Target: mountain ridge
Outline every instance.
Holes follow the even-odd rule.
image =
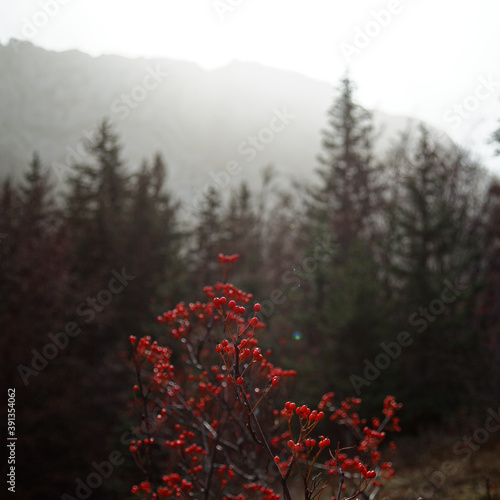
[[[236,162],[240,167],[237,177],[255,185],[260,169],[272,163],[279,172],[301,179],[311,179],[321,147],[321,130],[327,126],[327,112],[335,97],[334,86],[291,71],[278,70],[252,62],[233,61],[220,68],[205,70],[193,62],[146,58],[129,58],[113,55],[94,56],[75,50],[61,52],[49,51],[27,42],[12,42],[5,46],[0,45],[0,99],[2,114],[0,125],[0,175],[18,178],[27,168],[35,150],[45,165],[50,165],[57,177],[65,177],[72,161],[83,162],[89,159],[83,147],[85,137],[89,137],[105,115],[113,123],[124,147],[123,156],[130,172],[139,168],[144,158],[151,158],[157,151],[163,155],[169,167],[171,185],[185,195],[212,182],[214,175]],[[386,128],[376,145],[380,152],[411,118],[390,116],[375,110],[374,121],[378,128]],[[289,117],[278,125],[279,116]]]

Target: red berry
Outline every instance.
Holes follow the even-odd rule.
[[[258,303],[257,302],[254,306],[254,310],[255,312],[259,312],[261,309],[261,305]]]
[[[279,377],[273,377],[271,384],[272,382],[272,386],[277,386],[279,382]]]
[[[254,327],[259,323],[259,321],[257,317],[252,317],[250,321],[250,325]]]
[[[234,308],[236,304],[234,300],[230,300],[228,304],[228,306],[231,310],[232,309]]]
[[[279,456],[276,456],[275,455],[274,460],[276,464],[280,463],[280,460]]]
[[[327,438],[320,440],[319,445],[320,449],[322,449],[329,446],[330,444],[330,439]]]
[[[241,385],[245,382],[244,381],[243,377],[238,377],[236,383],[237,381],[237,384]]]
[[[218,300],[220,300],[220,305],[224,306],[226,304],[227,300],[225,297],[222,297]]]

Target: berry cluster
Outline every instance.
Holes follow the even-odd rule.
[[[382,428],[398,431],[398,422],[395,413],[400,407],[391,396],[384,402],[383,421],[374,418],[369,428],[356,411],[361,401],[355,398],[343,400],[338,408],[334,404],[334,393],[324,394],[316,409],[289,401],[278,411],[275,398],[282,398],[287,389],[287,380],[296,376],[295,370],[285,370],[271,363],[271,350],[259,347],[258,332],[266,326],[258,317],[261,307],[257,302],[252,305],[253,297],[227,282],[220,282],[213,286],[205,286],[206,301],[187,304],[182,302],[157,318],[165,329],[165,346],[147,336],[138,339],[131,335],[132,360],[138,378],[133,390],[135,406],[142,417],[137,440],[131,443],[130,452],[147,479],[132,488],[132,493],[143,499],[182,498],[203,498],[279,500],[280,496],[272,487],[281,486],[284,500],[291,500],[288,482],[294,469],[302,479],[307,499],[317,498],[328,484],[340,493],[333,499],[341,500],[341,493],[346,498],[368,489],[371,495],[380,484],[374,477],[391,477],[393,471],[390,462],[382,462],[379,448],[385,437]],[[339,425],[349,428],[358,438],[357,452],[368,458],[362,459],[357,455],[350,457],[338,447],[332,450],[333,436],[314,435],[319,424],[324,431]],[[239,257],[219,255],[224,275]],[[317,480],[320,471],[326,474],[324,484]]]
[[[231,255],[227,255],[219,254],[218,256],[218,260],[221,265],[223,276],[223,281],[227,281],[228,276],[230,271],[232,267],[237,261],[239,259],[239,255],[237,254]]]
[[[219,263],[223,264],[227,263],[231,263],[232,264],[236,263],[239,257],[239,255],[238,254],[230,255],[231,256],[224,255],[220,253],[218,256]]]

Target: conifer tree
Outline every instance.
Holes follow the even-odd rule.
[[[479,331],[479,355],[474,361],[472,370],[475,375],[474,380],[474,385],[477,391],[479,406],[483,408],[488,405],[496,404],[497,396],[500,392],[500,182],[494,178],[489,188],[484,207],[483,220],[483,235],[480,246],[481,256],[481,269],[480,276],[484,286],[476,298],[475,323]]]
[[[71,425],[75,402],[66,386],[67,375],[64,355],[68,350],[61,349],[51,342],[51,336],[63,329],[67,315],[67,302],[70,244],[62,227],[62,217],[57,208],[49,181],[48,171],[44,168],[39,157],[35,154],[27,172],[18,187],[6,181],[0,196],[0,234],[5,236],[0,241],[0,322],[2,333],[0,337],[0,353],[1,375],[6,387],[16,387],[16,425],[18,429],[30,429],[24,439],[17,442],[17,456],[30,457],[40,453],[41,443],[48,443],[49,452],[44,455],[44,461],[21,460],[16,463],[16,472],[21,482],[29,478],[33,480],[30,499],[54,496],[65,481],[73,480],[75,469],[70,469],[71,480],[63,475],[53,477],[53,470],[62,468],[62,457],[67,456],[67,446],[62,439],[53,439],[54,431]],[[73,365],[72,373],[79,371]],[[50,482],[46,481],[47,476],[54,479]]]
[[[473,298],[477,290],[478,251],[481,201],[481,169],[456,147],[446,148],[432,142],[427,130],[421,129],[419,140],[406,157],[407,165],[403,165],[400,192],[388,205],[387,255],[391,262],[386,270],[391,276],[394,301],[391,306],[396,312],[393,330],[411,330],[413,342],[404,360],[395,364],[392,380],[401,386],[396,388],[401,398],[407,398],[414,417],[439,418],[463,404],[471,375],[467,359],[476,352],[477,338],[471,325]]]
[[[328,129],[323,132],[323,151],[319,159],[321,165],[319,172],[321,182],[319,187],[312,190],[308,225],[304,233],[306,240],[304,244],[306,258],[316,260],[315,270],[305,288],[307,298],[308,310],[302,319],[313,346],[321,346],[317,353],[322,359],[326,377],[335,378],[338,389],[345,392],[352,391],[348,381],[348,375],[362,370],[364,358],[370,356],[381,327],[383,310],[377,300],[377,268],[374,260],[373,241],[375,234],[375,221],[378,216],[380,189],[377,177],[380,168],[373,158],[373,126],[371,114],[355,101],[354,86],[349,78],[344,78],[341,82],[339,95],[329,111]],[[315,250],[321,241],[328,250],[321,259],[316,258]]]
[[[73,236],[77,244],[75,265],[80,276],[85,279],[109,274],[110,270],[125,263],[126,258],[124,254],[125,215],[128,208],[128,176],[124,169],[118,137],[106,119],[101,123],[93,140],[87,142],[87,148],[94,161],[89,164],[80,164],[73,166],[76,173],[70,180],[70,189],[67,206],[70,227],[76,232]]]
[[[319,192],[319,211],[326,224],[341,246],[341,253],[347,255],[351,245],[361,237],[366,237],[371,231],[370,223],[375,215],[377,189],[375,176],[379,169],[373,157],[373,129],[372,114],[355,102],[353,82],[347,77],[341,81],[340,94],[329,111],[328,129],[323,131],[323,154],[319,156],[321,166],[318,172],[323,182]]]
[[[261,225],[256,212],[255,199],[247,184],[243,182],[231,192],[229,202],[222,215],[222,224],[226,237],[221,247],[221,253],[229,255],[239,253],[239,265],[232,278],[243,288],[255,294],[259,291],[262,285],[260,273],[262,261],[262,243]]]
[[[178,206],[166,188],[167,168],[161,155],[156,154],[151,166],[145,161],[140,171],[134,176],[130,191],[130,211],[127,215],[128,229],[127,253],[132,274],[141,276],[141,284],[137,287],[132,285],[134,292],[126,295],[125,301],[130,300],[130,304],[124,304],[125,315],[130,321],[130,313],[134,312],[138,315],[133,323],[139,329],[141,321],[151,315],[151,306],[158,300],[172,301],[178,286],[182,268],[180,258],[181,235],[178,229],[177,210]]]
[[[210,187],[207,191],[202,200],[200,209],[195,222],[194,235],[194,253],[195,259],[194,266],[197,284],[203,286],[205,284],[215,282],[219,270],[217,256],[224,242],[227,239],[226,230],[223,219],[223,203],[221,195],[217,189]]]

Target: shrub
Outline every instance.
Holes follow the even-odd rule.
[[[280,488],[285,500],[292,500],[292,491],[303,490],[301,497],[307,500],[318,499],[324,492],[336,500],[365,496],[373,499],[382,486],[382,481],[394,475],[392,464],[382,459],[381,444],[387,439],[384,429],[399,432],[398,419],[394,414],[401,406],[390,395],[384,400],[382,419],[374,418],[369,423],[358,415],[360,398],[348,398],[335,406],[333,393],[325,394],[315,409],[290,401],[280,405],[288,391],[288,381],[297,375],[295,370],[284,370],[271,363],[271,351],[259,347],[260,332],[266,327],[259,317],[260,305],[253,302],[253,297],[227,282],[221,282],[205,288],[206,302],[182,303],[158,317],[174,347],[168,347],[146,336],[139,339],[131,335],[132,357],[138,383],[134,386],[135,404],[141,416],[141,423],[130,449],[137,465],[144,474],[144,482],[132,487],[132,493],[143,499],[184,498],[242,500],[248,499],[279,500],[281,496],[274,490]],[[339,429],[347,429],[354,438],[354,445],[343,449],[333,435],[344,436]],[[225,279],[238,257],[218,255]],[[392,442],[385,449],[395,448]]]

